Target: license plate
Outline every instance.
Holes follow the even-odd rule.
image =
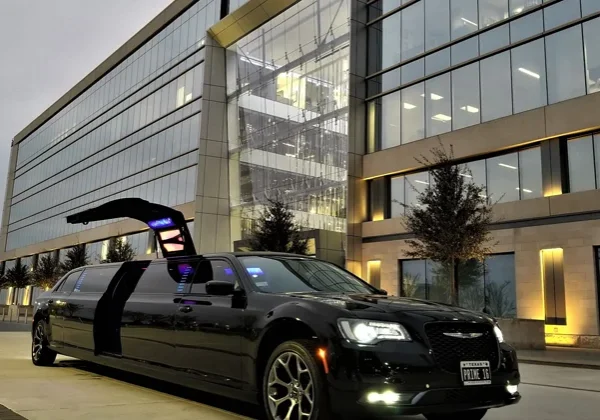
[[[484,385],[491,385],[491,376],[490,361],[467,361],[460,363],[462,381],[465,386]]]

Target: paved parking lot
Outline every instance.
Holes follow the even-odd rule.
[[[132,375],[92,366],[80,361],[60,357],[55,367],[42,368],[33,366],[29,356],[29,334],[25,332],[0,332],[0,403],[29,420],[49,420],[78,419],[95,420],[118,419],[184,419],[223,420],[253,418],[257,417],[256,409],[242,404]],[[4,420],[0,410],[0,420]],[[227,412],[221,407],[228,407]]]
[[[29,420],[57,420],[84,419],[88,420],[129,419],[160,420],[177,418],[177,420],[196,419],[208,420],[259,419],[259,411],[256,407],[125,373],[97,367],[72,359],[60,358],[55,367],[41,368],[33,366],[30,361],[29,352],[30,339],[28,332],[0,332],[0,403]],[[520,387],[524,400],[516,406],[490,411],[485,420],[562,420],[570,418],[580,420],[597,420],[600,409],[600,371],[584,369],[521,364],[524,384]],[[0,408],[0,420],[14,419]],[[423,420],[422,417],[407,417],[406,420]],[[0,331],[6,331],[8,327],[0,325]]]

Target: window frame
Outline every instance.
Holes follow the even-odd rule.
[[[233,261],[225,257],[207,257],[200,260],[199,265],[203,261],[208,261],[210,264],[214,261],[219,261],[226,262],[233,271],[236,278],[236,281],[232,283],[235,285],[235,292],[245,291],[242,278],[236,265]],[[185,293],[185,295],[200,296],[213,296],[206,293],[206,283],[215,279],[208,280],[204,282],[200,283],[195,282],[197,274],[196,272],[188,289]],[[204,291],[194,292],[194,286],[196,284],[204,286]]]

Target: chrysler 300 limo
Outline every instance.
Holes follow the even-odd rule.
[[[489,409],[517,403],[521,398],[517,389],[520,381],[516,352],[506,343],[495,321],[486,315],[446,305],[413,299],[392,297],[336,265],[309,257],[274,253],[219,253],[197,256],[182,214],[172,209],[136,199],[119,200],[67,217],[68,223],[84,223],[128,216],[143,221],[153,229],[165,258],[81,267],[66,274],[55,287],[37,299],[32,329],[32,361],[39,367],[53,364],[58,353],[188,386],[196,389],[262,404],[268,419],[316,420],[360,416],[374,417],[424,414],[427,419],[482,419]]]

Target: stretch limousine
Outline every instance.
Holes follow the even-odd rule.
[[[517,403],[521,398],[517,388],[520,381],[516,352],[505,341],[495,321],[486,315],[451,306],[414,299],[392,297],[333,264],[308,257],[275,253],[221,253],[197,255],[182,214],[173,209],[137,199],[122,199],[67,217],[68,224],[129,217],[141,220],[154,230],[165,259],[81,267],[66,274],[54,288],[36,299],[32,331],[32,362],[39,366],[49,366],[61,354],[262,405],[269,420],[284,419],[313,420],[359,416],[375,418],[422,414],[429,420],[449,419],[475,420],[483,418],[487,410]]]

